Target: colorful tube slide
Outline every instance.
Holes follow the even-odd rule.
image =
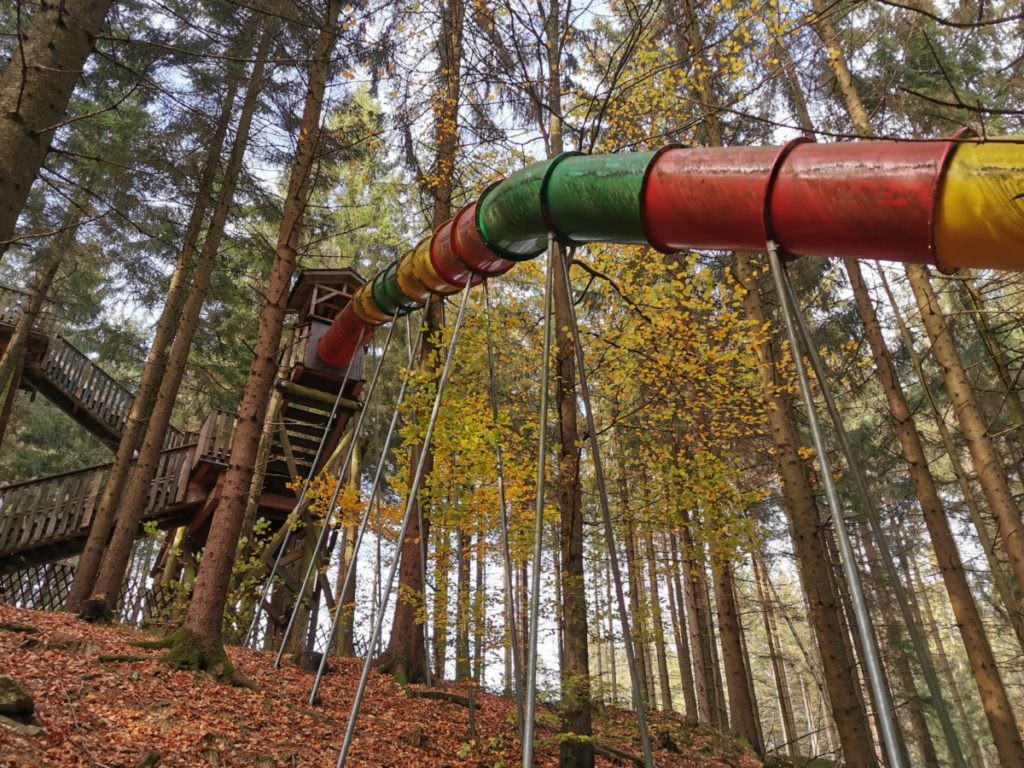
[[[326,364],[341,368],[369,338],[373,328],[426,303],[432,294],[451,295],[543,253],[551,232],[563,244],[600,242],[649,245],[664,253],[684,250],[763,250],[769,238],[791,256],[843,257],[929,264],[947,272],[966,267],[1024,271],[1024,138],[1000,140],[874,141],[820,144],[800,139],[783,146],[710,148],[668,146],[654,152],[590,155],[568,153],[527,167],[497,183],[360,289],[318,344],[318,354]]]

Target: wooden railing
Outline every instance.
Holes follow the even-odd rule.
[[[80,406],[86,409],[116,433],[123,432],[134,397],[133,393],[104,371],[62,336],[54,336],[40,364],[49,381]]]
[[[288,342],[283,351],[281,369],[288,370],[297,365],[304,365],[306,360],[308,346],[310,342],[311,332],[311,324],[307,322],[293,326]]]
[[[15,288],[0,285],[0,325],[14,326],[22,314],[23,306],[30,298],[30,294]],[[36,331],[48,335],[56,332],[57,316],[52,306],[45,303],[37,316],[33,326]]]
[[[97,508],[110,465],[104,464],[43,478],[16,483],[0,487],[0,559],[26,549],[42,546],[83,535],[88,529]],[[145,519],[159,516],[162,511],[176,502],[182,481],[186,474],[183,470],[193,451],[191,444],[163,452],[148,494],[144,514]]]
[[[206,417],[199,433],[196,455],[197,459],[216,463],[227,464],[230,454],[232,439],[237,418],[236,414],[221,410],[215,410]]]

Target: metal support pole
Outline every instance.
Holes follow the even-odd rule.
[[[312,706],[316,704],[321,680],[326,670],[328,657],[335,638],[343,611],[341,602],[355,576],[358,556],[368,523],[370,515],[378,496],[390,448],[400,416],[400,409],[407,391],[409,378],[404,377],[398,393],[387,432],[375,472],[373,484],[356,534],[342,589],[339,592],[337,605],[328,637],[326,648],[314,679],[308,703]],[[370,657],[374,655],[372,646],[369,651]]]
[[[513,690],[517,707],[519,730],[521,739],[523,732],[524,714],[521,681],[522,670],[512,580],[512,567],[510,549],[507,501],[505,483],[503,451],[500,435],[498,431],[499,415],[491,318],[491,306],[489,296],[489,281],[484,281],[487,354],[489,379],[489,397],[491,406],[492,420],[496,432],[495,453],[500,511],[500,527],[506,601],[506,614],[508,618],[511,648],[513,675]]]
[[[589,437],[607,550],[616,594],[618,615],[622,630],[627,663],[630,674],[632,696],[637,715],[639,732],[645,767],[654,768],[653,753],[647,726],[647,718],[641,690],[628,614],[610,509],[606,480],[603,467],[587,377],[583,346],[580,339],[575,307],[572,302],[572,289],[568,266],[567,262],[562,270],[569,303],[570,329],[573,339],[578,370],[578,377]]]
[[[524,699],[524,720],[522,728],[522,768],[532,768],[533,764],[536,705],[536,679],[538,642],[541,562],[543,550],[543,514],[545,498],[546,440],[548,417],[548,378],[551,345],[553,270],[555,254],[555,241],[553,235],[549,235],[543,307],[544,316],[542,349],[540,411],[539,415],[537,477],[535,497],[535,515],[533,565],[531,581],[529,640],[527,658],[526,689]]]
[[[264,605],[284,552],[290,540],[294,520],[299,514],[305,502],[308,490],[313,475],[312,471],[309,476],[305,478],[295,505],[284,524],[287,528],[284,537],[276,555],[270,572],[262,587],[259,599],[254,609],[254,615],[243,642],[243,647],[248,647],[253,637],[254,632],[262,613]],[[312,466],[316,468],[322,456],[325,444],[335,421],[337,413],[345,388],[349,382],[355,359],[358,356],[354,353],[347,366],[333,405],[330,417],[325,425]]]
[[[337,475],[338,481],[331,498],[305,573],[302,584],[297,594],[292,611],[281,640],[281,644],[275,659],[274,667],[279,668],[286,647],[310,579],[317,566],[317,561],[329,528],[329,522],[349,470],[352,457],[357,447],[368,406],[372,400],[388,349],[394,334],[396,316],[392,318],[384,343],[368,389],[352,432],[351,439],[343,461],[339,467]]]
[[[901,617],[907,629],[933,704],[940,721],[946,743],[956,768],[967,768],[957,733],[949,714],[931,655],[913,615],[904,585],[895,568],[895,559],[886,534],[881,525],[878,506],[870,494],[862,463],[854,452],[827,378],[825,365],[814,345],[806,319],[800,310],[798,301],[787,271],[783,267],[782,276],[789,303],[792,307],[821,393],[835,430],[836,437],[852,474],[861,511],[867,519],[879,551],[886,576],[892,586]]]
[[[461,299],[446,357],[423,442],[423,449],[420,454],[408,493],[401,529],[397,540],[400,546],[406,535],[419,489],[422,481],[432,436],[439,414],[443,394],[450,374],[459,333],[463,320],[471,283],[467,281]],[[343,768],[350,748],[373,657],[367,655],[354,698],[336,768]],[[368,645],[371,649],[376,645],[382,629],[383,622],[399,563],[400,557],[396,555],[391,564],[381,604]]]
[[[801,352],[794,318],[795,308],[791,306],[786,290],[777,244],[769,240],[767,244],[768,257],[801,392],[829,504],[843,570],[850,593],[856,627],[862,643],[865,665],[883,742],[890,768],[907,768],[892,705],[885,682],[878,648],[862,587],[823,435],[814,404],[809,380]]]

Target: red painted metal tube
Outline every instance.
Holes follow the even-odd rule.
[[[487,276],[497,276],[510,270],[516,262],[502,258],[490,250],[484,241],[477,225],[477,215],[478,201],[474,202],[460,209],[453,220],[451,239],[453,250],[467,267],[477,273]]]
[[[435,232],[430,249],[430,261],[437,273],[447,282],[459,288],[463,288],[467,281],[471,281],[474,286],[479,284],[484,279],[482,275],[476,273],[459,257],[453,246],[453,234],[455,218],[441,225]]]
[[[661,251],[670,252],[691,248],[763,250],[767,238],[764,226],[764,205],[773,167],[781,151],[780,147],[694,148],[672,147],[664,151],[652,161],[641,194],[641,211],[648,241]]]
[[[767,208],[775,239],[786,252],[803,255],[821,255],[935,264],[932,225],[939,184],[951,142],[919,142],[876,141],[835,144],[806,144],[793,148],[778,170]]]
[[[368,342],[372,336],[374,326],[366,323],[354,312],[354,306],[351,301],[336,316],[329,331],[321,338],[317,350],[319,356],[323,362],[332,367],[341,368],[346,366],[359,347]]]

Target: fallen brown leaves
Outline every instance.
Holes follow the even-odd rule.
[[[159,768],[334,766],[361,666],[360,660],[335,659],[322,687],[320,707],[306,705],[311,676],[290,665],[274,671],[270,654],[233,648],[228,651],[238,671],[256,685],[250,690],[219,684],[206,675],[171,670],[157,661],[160,651],[141,651],[129,644],[145,637],[135,629],[87,625],[71,615],[23,611],[0,605],[0,621],[37,626],[36,634],[0,630],[0,673],[12,676],[34,696],[37,719],[46,731],[31,738],[0,729],[0,767],[61,768],[76,766],[135,768],[151,750],[160,754]],[[387,676],[371,674],[348,766],[469,766],[475,768],[515,768],[521,759],[514,721],[514,702],[487,693],[477,693],[477,740],[468,737],[468,709],[457,704],[410,697]],[[655,759],[660,768],[754,768],[760,764],[728,739],[694,732],[692,743],[675,738],[681,752],[658,751]],[[608,743],[631,752],[639,751],[630,730],[630,714],[614,710],[598,728]],[[554,729],[540,728],[536,765],[556,767],[558,748]],[[101,657],[144,658],[130,661],[101,661]],[[449,686],[450,692],[466,695],[465,686]],[[599,766],[613,765],[599,758]]]

